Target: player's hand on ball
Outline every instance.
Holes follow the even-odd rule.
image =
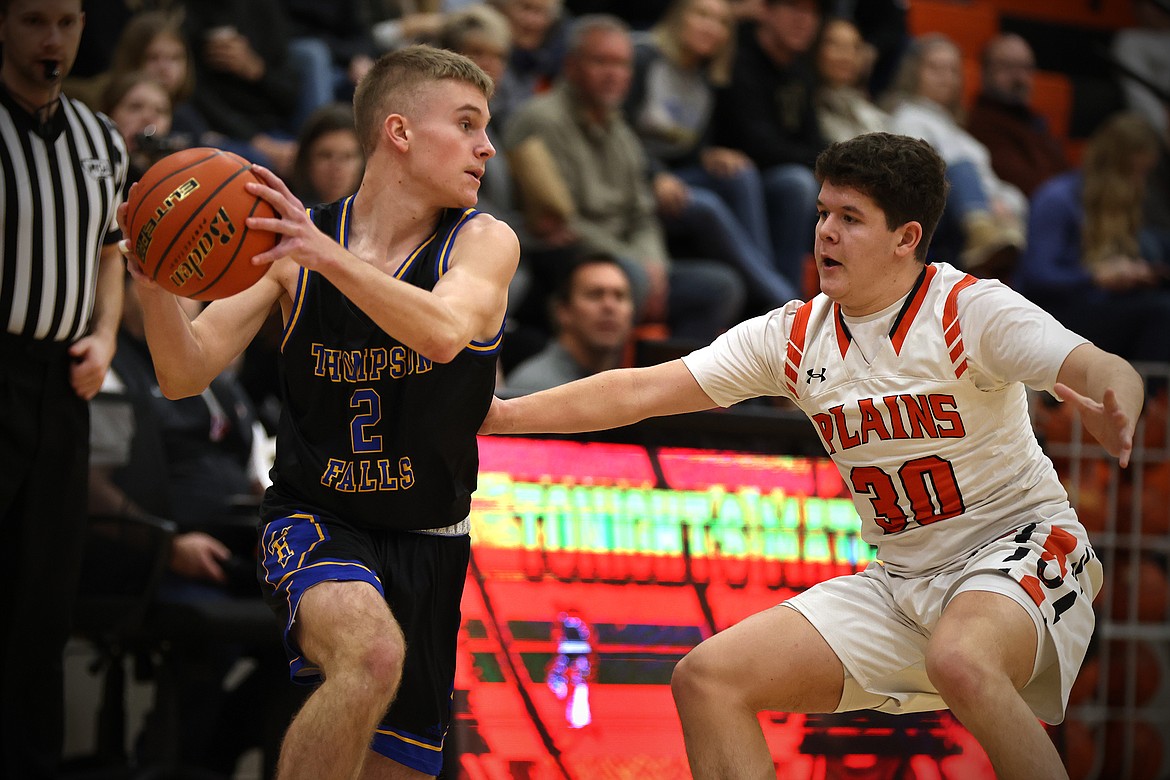
[[[1133,438],[1136,421],[1131,419],[1120,406],[1114,389],[1107,389],[1101,403],[1080,394],[1064,384],[1057,383],[1054,388],[1058,398],[1073,405],[1077,410],[1086,429],[1110,454],[1118,458],[1120,466],[1124,467],[1128,465],[1133,446]]]
[[[157,287],[153,281],[142,270],[139,261],[134,255],[127,239],[123,238],[118,243],[118,249],[125,258],[127,271],[136,283],[148,286]]]
[[[142,270],[141,262],[133,252],[128,236],[130,235],[128,225],[129,193],[134,193],[139,184],[132,183],[128,193],[127,199],[116,208],[116,217],[117,223],[124,237],[117,243],[117,248],[126,260],[127,271],[135,282],[141,284],[158,288],[154,282]]]
[[[275,247],[254,257],[253,262],[257,264],[269,264],[284,258],[290,258],[298,264],[311,270],[320,270],[324,261],[340,249],[338,243],[316,228],[309,217],[303,204],[294,196],[280,177],[265,167],[254,165],[253,170],[260,182],[250,182],[245,186],[248,192],[268,202],[277,214],[277,218],[263,217],[249,217],[246,222],[248,228],[276,233],[281,237]]]

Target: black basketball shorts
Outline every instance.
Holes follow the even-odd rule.
[[[330,516],[305,512],[268,515],[261,527],[258,572],[265,599],[281,621],[292,680],[309,684],[322,681],[321,671],[302,654],[291,633],[301,596],[315,584],[326,581],[364,581],[380,592],[405,634],[407,650],[401,685],[396,698],[372,738],[373,751],[426,774],[437,775],[442,767],[442,745],[450,722],[462,593],[470,555],[470,535],[447,536],[419,532],[357,528]]]

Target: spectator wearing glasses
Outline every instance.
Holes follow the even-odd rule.
[[[995,175],[1019,188],[1026,195],[1031,196],[1043,182],[1068,169],[1069,164],[1060,140],[1055,137],[1045,118],[1031,109],[1030,105],[1034,91],[1036,66],[1032,48],[1022,36],[1008,32],[992,39],[982,52],[981,89],[969,114],[968,131],[988,148]]]

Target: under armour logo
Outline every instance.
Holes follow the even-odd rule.
[[[807,369],[806,372],[808,376],[806,380],[806,384],[811,384],[812,379],[816,378],[822,382],[826,380],[826,376],[827,368],[821,368],[818,373],[813,371],[812,369]]]

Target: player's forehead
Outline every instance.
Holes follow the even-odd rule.
[[[855,187],[845,184],[839,184],[825,179],[818,195],[818,207],[832,211],[848,211],[856,213],[867,214],[881,213],[881,209],[871,196]]]
[[[482,114],[486,117],[488,113],[487,99],[479,88],[470,83],[454,79],[439,79],[425,82],[419,85],[414,96],[416,109],[420,113],[446,116],[465,111]]]

